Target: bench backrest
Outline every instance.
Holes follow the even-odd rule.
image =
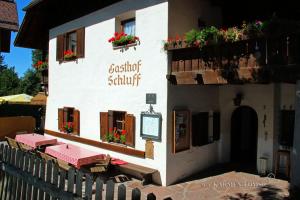
[[[9,137],[5,137],[5,138],[7,141],[8,145],[12,148],[19,149],[19,146],[16,140]]]

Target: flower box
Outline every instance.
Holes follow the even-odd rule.
[[[123,32],[120,33],[116,32],[113,37],[108,40],[109,43],[113,43],[112,44],[114,50],[117,49],[128,48],[140,44],[140,41],[138,37],[137,36],[129,35],[128,35]]]
[[[68,50],[64,51],[64,60],[67,61],[71,61],[76,59],[77,58],[76,53],[75,53],[71,50]]]

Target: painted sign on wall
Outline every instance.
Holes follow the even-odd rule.
[[[130,62],[128,61],[124,63],[118,65],[116,64],[111,64],[109,68],[108,85],[111,86],[127,86],[138,87],[140,83],[141,78],[141,74],[140,71],[142,66],[142,62],[143,61],[139,60],[136,62]]]

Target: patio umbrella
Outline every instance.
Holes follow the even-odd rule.
[[[30,103],[32,98],[33,98],[32,96],[25,94],[20,94],[16,95],[4,96],[0,97],[0,103],[8,102],[9,103]]]

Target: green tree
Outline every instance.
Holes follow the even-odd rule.
[[[34,96],[39,92],[41,91],[41,74],[36,70],[32,69],[28,69],[25,73],[23,77],[21,78],[20,85],[20,91],[29,95]]]
[[[20,81],[16,72],[15,71],[14,67],[9,67],[6,65],[2,65],[4,64],[0,65],[0,96],[4,96],[18,94],[19,92],[19,87]]]

